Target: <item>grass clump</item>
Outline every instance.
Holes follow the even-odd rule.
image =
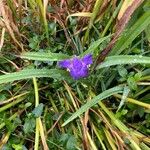
[[[149,30],[150,22],[150,3],[145,0],[134,0],[130,1],[126,0],[108,1],[104,2],[100,0],[92,1],[55,1],[27,0],[21,1],[1,0],[0,5],[0,76],[0,149],[7,150],[13,149],[17,150],[36,149],[53,150],[57,149],[62,150],[96,150],[100,149],[105,150],[129,149],[138,150],[146,150],[150,149],[150,93],[149,95],[150,87],[150,34]],[[92,59],[85,56],[92,56]]]

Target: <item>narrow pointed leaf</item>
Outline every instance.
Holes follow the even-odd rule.
[[[17,72],[12,73],[4,75],[1,75],[0,78],[0,84],[5,83],[12,82],[18,80],[27,79],[35,77],[48,77],[61,80],[68,78],[69,80],[69,76],[67,72],[62,70],[54,69],[48,70],[50,69],[24,69],[24,70]]]
[[[70,118],[65,121],[62,126],[65,126],[66,125],[73,120],[78,117],[89,109],[100,101],[109,97],[114,94],[118,93],[122,93],[123,89],[123,88],[122,86],[118,86],[113,88],[112,88],[103,92],[100,94],[96,96],[92,99],[89,101],[84,105],[80,108],[74,113],[73,114]]]
[[[64,54],[58,53],[53,53],[39,52],[24,52],[26,53],[21,53],[23,54],[19,57],[26,59],[32,60],[45,61],[58,61],[63,60],[71,57],[69,56]]]
[[[131,64],[150,64],[150,57],[148,57],[140,55],[120,55],[118,56],[110,56],[105,59],[105,61],[97,66],[97,69],[108,67],[115,65]]]
[[[105,41],[109,39],[112,35],[108,35],[108,36],[101,38],[96,41],[95,41],[91,44],[87,50],[80,55],[80,56],[84,57],[83,56],[90,53],[93,54],[100,44]]]
[[[119,54],[130,45],[135,38],[143,31],[145,30],[150,23],[150,10],[149,10],[143,14],[137,21],[134,25],[129,28],[131,29],[126,30],[128,31],[124,33],[126,34],[123,34],[115,45],[110,54],[111,55],[117,55]]]

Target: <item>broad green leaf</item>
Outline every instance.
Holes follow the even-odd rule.
[[[75,148],[77,141],[77,140],[74,136],[70,136],[68,140],[67,139],[66,148],[68,150],[75,150],[77,148]]]
[[[35,77],[48,77],[56,79],[58,79],[62,80],[68,78],[68,79],[70,78],[67,72],[63,70],[55,69],[24,69],[24,70],[17,72],[12,73],[4,75],[1,75],[0,78],[0,84],[5,83],[12,82],[18,80],[27,79]]]
[[[119,75],[124,78],[126,77],[128,73],[127,69],[122,66],[119,66],[117,67]]]
[[[123,88],[122,86],[119,86],[112,88],[103,92],[100,94],[96,96],[92,99],[89,101],[84,105],[80,108],[74,113],[73,114],[70,118],[65,121],[62,126],[64,126],[79,116],[85,112],[93,106],[102,100],[107,98],[114,94],[118,93],[122,93],[123,89]]]
[[[75,149],[77,142],[76,138],[72,135],[67,133],[68,134],[65,133],[61,135],[59,139],[59,141],[63,146],[64,148],[65,146],[65,150],[76,150],[76,147]]]
[[[25,121],[24,126],[23,124],[23,129],[26,135],[27,134],[33,132],[35,127],[35,118],[33,117],[28,117],[30,118],[26,118]]]
[[[41,103],[36,107],[35,107],[33,111],[32,110],[32,115],[33,113],[36,118],[41,116],[41,113],[42,115],[44,105]]]
[[[150,11],[148,11],[144,13],[137,21],[134,25],[127,30],[127,32],[125,32],[125,35],[124,33],[115,45],[110,54],[111,55],[116,55],[120,54],[123,50],[129,46],[129,44],[131,44],[134,39],[144,30],[145,30],[150,23]]]
[[[48,53],[44,52],[46,53],[42,52],[24,52],[26,53],[22,53],[20,57],[26,59],[32,60],[45,61],[58,61],[63,60],[69,58],[70,58],[70,56],[60,53],[49,53],[51,52]]]
[[[150,42],[150,23],[147,28],[145,30],[146,36],[148,41]]]
[[[133,78],[132,76],[128,78],[127,81],[127,82],[129,86],[132,90],[137,90],[137,84],[134,77]]]
[[[24,145],[20,144],[12,144],[12,148],[15,150],[27,150],[27,149]]]
[[[142,72],[140,71],[138,71],[134,76],[135,80],[138,81],[140,80],[142,76]]]
[[[150,57],[148,57],[140,55],[121,55],[117,56],[109,56],[105,59],[103,63],[99,64],[97,67],[97,69],[108,67],[115,65],[131,64],[150,64]]]

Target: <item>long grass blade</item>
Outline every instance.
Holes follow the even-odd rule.
[[[123,89],[123,88],[122,86],[118,86],[113,88],[112,88],[103,92],[95,97],[91,100],[89,101],[74,113],[73,114],[70,118],[65,121],[62,125],[63,126],[67,125],[67,124],[79,116],[85,112],[100,101],[107,98],[116,93],[122,93]]]
[[[50,69],[25,69],[19,72],[12,73],[4,75],[1,75],[0,78],[0,84],[5,83],[12,82],[18,80],[27,79],[35,77],[48,77],[56,79],[61,79],[59,80],[66,79],[67,75],[69,77],[67,74],[67,72],[62,70],[54,69],[48,70]]]
[[[19,57],[26,59],[32,60],[45,61],[58,61],[63,60],[71,57],[69,57],[69,56],[64,54],[58,53],[50,53],[36,52],[24,52],[26,53],[21,53],[23,54]]]
[[[110,51],[110,55],[116,55],[120,54],[123,50],[129,46],[129,44],[131,44],[134,39],[144,30],[145,30],[150,23],[150,11],[146,11],[136,22],[134,25],[129,28],[131,29],[126,30],[128,31],[124,33],[115,45],[111,52]]]
[[[110,56],[106,58],[104,62],[97,66],[97,69],[108,67],[115,65],[119,65],[132,64],[150,64],[150,57],[143,56],[141,55],[136,55],[138,56],[134,55],[120,55],[118,56]]]

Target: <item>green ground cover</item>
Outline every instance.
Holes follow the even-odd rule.
[[[73,150],[150,150],[150,44],[150,2],[146,0],[109,0],[105,1],[101,0],[63,0],[59,1],[53,0],[0,0],[0,104],[0,149],[5,150]]]

